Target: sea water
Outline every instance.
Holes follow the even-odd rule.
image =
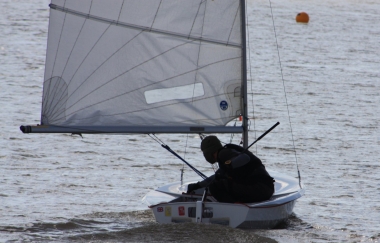
[[[145,135],[96,135],[72,136],[68,134],[21,134],[19,125],[39,124],[49,10],[47,0],[1,0],[0,5],[0,198],[0,242],[38,241],[53,242],[169,242],[380,242],[380,127],[380,2],[373,0],[286,0],[266,0],[248,1],[248,66],[250,118],[250,138],[251,142],[278,121],[282,124],[250,149],[259,156],[268,168],[296,177],[298,168],[307,193],[297,201],[292,217],[278,228],[270,230],[243,230],[214,225],[182,224],[161,225],[156,223],[149,209],[140,200],[149,191],[167,183],[180,180],[180,172],[184,167],[184,179],[198,179],[197,175],[164,149],[150,137]],[[204,161],[199,149],[200,138],[196,135],[159,135],[160,139],[205,174],[211,175],[213,171]],[[309,24],[296,24],[295,17],[301,11],[309,13]],[[240,136],[220,135],[224,142],[239,142]]]

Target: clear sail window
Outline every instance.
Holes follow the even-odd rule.
[[[181,86],[163,89],[159,89],[151,90],[147,91],[144,93],[146,101],[149,104],[155,103],[172,100],[185,99],[193,98],[197,97],[202,96],[204,95],[204,91],[203,84],[201,83],[196,83],[194,84]]]

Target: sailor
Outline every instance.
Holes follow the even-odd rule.
[[[211,164],[218,163],[219,169],[211,176],[202,181],[188,185],[187,194],[202,187],[208,187],[211,194],[217,201],[231,203],[239,202],[243,203],[256,202],[267,200],[274,194],[274,179],[270,176],[259,158],[249,151],[244,149],[240,146],[233,144],[222,145],[219,139],[215,136],[208,136],[201,141],[201,149],[207,162]]]

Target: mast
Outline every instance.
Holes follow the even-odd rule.
[[[248,143],[248,118],[247,97],[247,80],[246,47],[246,19],[245,12],[246,14],[245,4],[245,0],[240,0],[241,12],[241,25],[242,47],[242,88],[241,90],[242,94],[243,110],[242,114],[243,120],[242,118],[243,132],[243,147],[247,149]]]

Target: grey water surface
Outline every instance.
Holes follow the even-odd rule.
[[[297,177],[297,163],[307,194],[297,201],[292,217],[278,228],[270,230],[244,230],[215,225],[181,224],[161,225],[156,223],[148,207],[141,202],[142,197],[152,189],[180,179],[180,169],[185,168],[184,179],[198,179],[194,173],[147,135],[86,135],[82,138],[68,134],[21,134],[19,125],[39,124],[49,10],[47,0],[1,0],[0,6],[0,242],[231,242],[380,242],[380,236],[380,39],[380,2],[373,0],[286,0],[248,0],[249,65],[248,69],[250,101],[250,142],[278,121],[282,124],[250,149],[261,158],[268,169],[282,172]],[[205,174],[210,175],[213,171],[204,161],[199,149],[200,138],[195,135],[158,135],[159,138]],[[311,16],[308,24],[295,23],[295,16],[303,10]],[[220,135],[224,142],[239,142],[240,136]]]

